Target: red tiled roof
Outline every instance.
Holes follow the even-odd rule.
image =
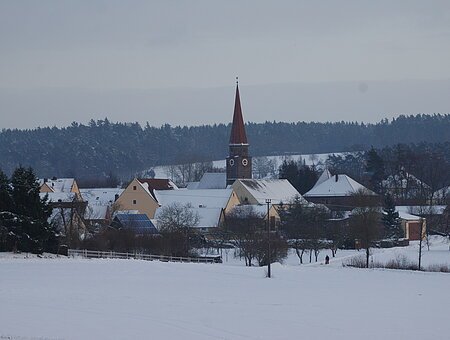
[[[236,89],[236,93],[233,120],[230,138],[229,144],[248,144],[246,134],[243,118],[240,100],[239,89],[237,84]]]

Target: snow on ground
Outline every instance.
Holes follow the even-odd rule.
[[[0,255],[0,338],[21,339],[301,339],[448,339],[450,332],[448,317],[450,274],[404,271],[343,268],[339,261],[348,256],[354,256],[354,251],[340,251],[330,266],[318,264],[300,266],[295,263],[287,265],[273,265],[274,279],[265,278],[266,268],[247,267],[226,264],[192,264],[149,262],[136,260],[97,260],[31,257],[24,259],[24,255]],[[449,261],[448,243],[436,241],[428,255],[430,262],[437,253],[439,260]],[[377,250],[374,256],[392,256],[399,248]],[[402,249],[413,254],[415,245]],[[296,260],[291,256],[288,262]]]

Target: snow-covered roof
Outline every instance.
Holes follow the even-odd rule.
[[[297,196],[301,197],[300,193],[292,186],[288,180],[284,179],[241,179],[236,181],[241,183],[258,202],[260,204],[265,204],[266,199],[271,199],[271,204],[289,203]]]
[[[325,169],[318,179],[314,186],[315,187],[316,187],[327,180],[332,177],[332,176],[329,170],[327,169]]]
[[[38,181],[40,186],[44,185],[42,184],[47,184],[47,185],[52,191],[56,193],[59,192],[67,192],[65,193],[71,192],[75,179],[73,178],[59,178],[55,179],[39,179]]]
[[[157,190],[161,191],[164,190],[175,190],[179,189],[170,179],[162,178],[149,178],[145,179],[137,179],[138,183],[143,187],[146,192],[156,200],[158,200],[157,199],[154,193]]]
[[[94,204],[92,205],[88,205],[86,209],[85,208],[84,218],[88,220],[103,220],[107,218],[108,213],[109,205],[98,205]]]
[[[115,202],[116,194],[120,196],[124,189],[118,188],[94,188],[90,189],[79,189],[83,200],[87,201],[89,205],[109,205]]]
[[[401,211],[397,213],[399,213],[399,217],[404,220],[413,221],[419,220],[422,218],[419,216],[413,215],[406,212],[403,212]]]
[[[199,182],[187,182],[187,184],[186,189],[191,190],[199,189],[198,188]]]
[[[439,215],[443,214],[447,207],[446,205],[434,205],[430,206],[395,206],[396,210],[400,213],[401,212],[418,215],[429,215],[427,214]]]
[[[435,198],[445,198],[450,197],[450,186],[446,186],[446,187],[440,189],[435,192],[434,195]]]
[[[201,228],[218,226],[218,225],[222,211],[226,206],[232,194],[232,189],[200,189],[198,190],[155,190],[155,195],[159,204],[163,207],[175,203],[179,203],[184,205],[188,203],[192,205],[192,209],[199,214],[200,221],[197,227]],[[160,210],[159,208],[155,216],[157,217]]]
[[[70,192],[50,192],[48,193],[40,193],[40,197],[42,198],[48,195],[48,200],[55,203],[60,202],[72,202],[78,199],[76,193]]]
[[[226,182],[226,173],[208,173],[208,172],[203,175],[198,184],[197,189],[225,189],[227,185]]]
[[[413,185],[420,188],[430,189],[429,185],[428,185],[410,173],[404,170],[400,170],[397,174],[391,175],[386,179],[382,181],[383,186],[388,189],[405,189],[409,186],[410,187]]]
[[[119,223],[121,227],[125,228],[129,228],[139,233],[158,234],[158,231],[152,221],[148,218],[146,214],[125,214],[121,213],[116,215],[115,219],[115,223]]]
[[[106,219],[109,207],[115,202],[116,196],[121,194],[125,190],[120,188],[92,188],[90,189],[81,189],[80,192],[83,200],[88,202],[88,205],[85,211],[85,219],[95,220]]]
[[[348,176],[344,174],[339,175],[335,175],[318,185],[314,187],[303,196],[308,197],[321,197],[325,196],[334,197],[349,196],[353,194],[359,190],[365,190],[371,195],[377,195],[365,187]]]

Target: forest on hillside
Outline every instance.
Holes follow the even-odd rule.
[[[158,165],[198,162],[225,158],[228,151],[228,141],[231,125],[220,124],[196,126],[179,126],[173,127],[167,124],[156,128],[147,123],[144,127],[137,123],[114,123],[105,119],[96,121],[92,120],[87,124],[73,123],[65,128],[49,127],[28,130],[4,129],[0,132],[0,168],[9,176],[18,165],[33,167],[39,177],[97,177],[112,174],[129,177],[138,171]],[[246,127],[252,156],[321,153],[367,150],[372,146],[380,148],[401,143],[405,144],[430,143],[450,143],[450,114],[436,114],[431,115],[400,116],[390,121],[386,119],[374,124],[369,124],[354,122],[302,122],[290,123],[280,122],[248,123]]]

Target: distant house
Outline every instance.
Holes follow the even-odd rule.
[[[450,204],[450,186],[446,186],[435,192],[434,191],[433,198],[433,203],[438,204]]]
[[[238,179],[233,183],[232,188],[237,195],[241,204],[262,205],[266,205],[266,199],[271,199],[271,204],[275,205],[286,204],[292,201],[296,197],[301,197],[300,193],[292,186],[288,180],[284,179]]]
[[[325,169],[319,177],[314,186],[312,187],[314,188],[321,184],[332,177],[332,175],[328,169]]]
[[[409,239],[411,241],[420,239],[421,229],[422,227],[422,240],[426,235],[426,219],[419,216],[414,215],[401,211],[400,210],[399,216],[401,223],[402,228],[405,234],[405,238]],[[423,222],[423,227],[422,225]]]
[[[131,230],[137,234],[142,235],[155,235],[159,234],[158,230],[153,223],[146,214],[126,214],[118,213],[115,217],[112,223],[112,226],[118,229],[127,229]]]
[[[78,234],[79,239],[83,239],[87,234],[87,228],[83,217],[86,209],[87,203],[82,200],[78,193],[68,191],[70,192],[41,192],[40,194],[41,198],[48,197],[49,204],[52,209],[52,213],[48,221],[48,222],[52,224],[61,232],[65,235],[69,233],[74,234]]]
[[[314,186],[311,190],[304,194],[304,196],[308,201],[325,205],[332,210],[352,210],[355,206],[353,196],[355,193],[363,191],[367,194],[368,201],[373,201],[374,204],[377,204],[379,199],[377,194],[365,187],[348,176],[343,174],[337,174],[329,178]]]
[[[44,178],[38,180],[40,187],[40,193],[74,193],[80,196],[80,191],[76,181],[74,178],[57,178],[55,177],[51,179]]]
[[[226,174],[227,173],[219,173],[221,172],[214,173],[210,173],[206,173],[205,172],[199,182],[189,182],[186,188],[190,190],[195,189],[225,189],[227,186],[226,181],[227,183]]]
[[[445,205],[427,205],[423,206],[417,205],[410,206],[396,206],[396,210],[400,213],[407,214],[418,216],[426,220],[426,226],[430,232],[438,231],[444,232],[448,230],[449,218],[449,208]]]
[[[395,201],[401,204],[423,204],[429,195],[431,188],[425,183],[413,175],[402,169],[396,175],[391,175],[386,179],[382,181],[382,185],[384,189],[387,193],[391,194]]]
[[[90,189],[79,189],[83,200],[87,202],[87,207],[84,214],[84,219],[91,225],[106,225],[111,221],[112,215],[114,208],[114,204],[120,196],[124,190],[120,188],[94,188]]]
[[[139,213],[147,215],[149,219],[153,219],[159,206],[155,193],[156,190],[164,191],[179,190],[177,186],[169,179],[139,179],[135,178],[120,195],[115,204],[115,210],[120,211],[130,211],[137,210]]]
[[[156,219],[158,219],[158,215],[163,208],[172,204],[177,203],[185,205],[190,204],[194,212],[198,213],[199,219],[199,223],[196,227],[202,232],[206,232],[220,225],[224,218],[224,214],[240,203],[238,198],[232,189],[198,189],[196,190],[156,190],[155,193],[156,198],[161,207],[156,214]]]

